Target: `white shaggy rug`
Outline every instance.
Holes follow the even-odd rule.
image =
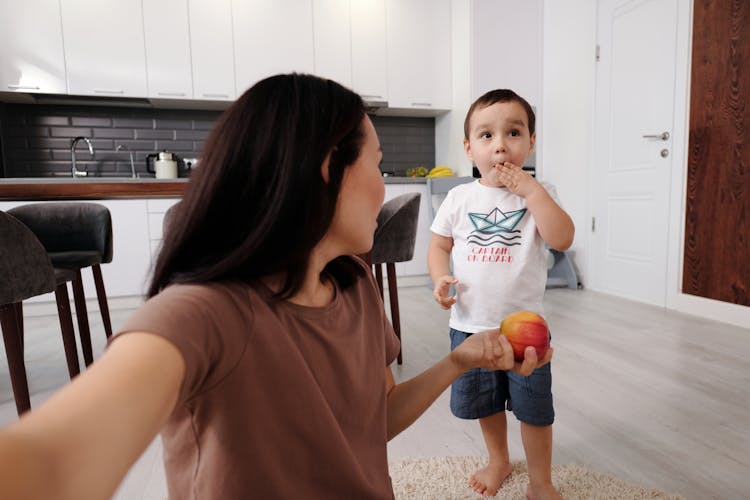
[[[486,457],[433,457],[420,459],[408,459],[392,463],[389,465],[396,500],[454,500],[469,499],[476,500],[482,497],[468,487],[468,478],[476,470],[486,464]],[[658,489],[644,487],[629,483],[611,475],[594,471],[575,465],[553,465],[552,473],[553,483],[565,499],[586,500],[601,500],[624,499],[643,500],[647,499],[676,500],[684,498]],[[524,499],[528,480],[526,462],[513,462],[513,473],[506,480],[494,498],[499,499]]]

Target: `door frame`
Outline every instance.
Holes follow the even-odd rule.
[[[673,145],[674,165],[681,168],[673,168],[672,175],[669,230],[667,308],[690,314],[708,318],[746,328],[750,328],[750,307],[682,293],[686,207],[687,175],[687,168],[689,149],[689,121],[693,26],[693,0],[686,2],[679,1],[677,36],[677,51],[675,91],[675,133]]]

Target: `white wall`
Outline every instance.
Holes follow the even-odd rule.
[[[472,25],[470,33],[472,44],[471,50],[472,68],[471,97],[472,101],[489,90],[508,87],[539,108],[542,96],[542,45],[543,33],[542,26],[544,0],[472,0]]]
[[[451,6],[451,35],[452,91],[452,111],[436,118],[435,124],[436,148],[436,165],[448,165],[461,176],[471,176],[471,163],[466,157],[463,147],[463,121],[465,113],[471,103],[470,98],[470,11],[469,1],[452,1]]]
[[[451,2],[452,16],[452,50],[453,94],[452,111],[436,119],[436,163],[450,166],[461,175],[471,175],[471,163],[466,159],[463,147],[463,122],[469,106],[478,97],[487,91],[498,88],[511,88],[537,108],[537,123],[541,125],[543,110],[540,105],[542,98],[542,14],[543,0],[527,0],[520,2],[513,0],[455,0]],[[542,166],[542,151],[537,147],[537,164]],[[538,141],[542,140],[541,131],[537,130]]]
[[[589,173],[592,166],[593,107],[595,86],[596,0],[567,0],[566,2],[544,1],[543,24],[543,93],[541,106],[544,118],[540,124],[542,156],[545,160],[540,177],[556,186],[563,206],[572,218],[577,228],[574,243],[570,251],[581,282],[586,283],[585,275],[588,243],[590,231],[590,194]]]

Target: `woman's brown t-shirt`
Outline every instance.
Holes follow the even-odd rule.
[[[377,288],[369,273],[344,290],[337,288],[334,301],[323,309],[272,301],[268,289],[241,284],[173,285],[145,303],[126,323],[120,332],[147,331],[170,340],[183,355],[186,371],[178,402],[162,433],[165,465],[170,499],[254,498],[359,499],[393,499],[387,463],[385,368],[396,358],[399,343],[385,314]]]

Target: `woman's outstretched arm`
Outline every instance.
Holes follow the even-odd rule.
[[[57,499],[97,499],[110,498],[129,469],[157,434],[175,406],[184,374],[183,358],[175,346],[158,336],[146,333],[129,333],[114,341],[96,363],[38,408],[26,414],[17,422],[0,431],[0,498]]]

